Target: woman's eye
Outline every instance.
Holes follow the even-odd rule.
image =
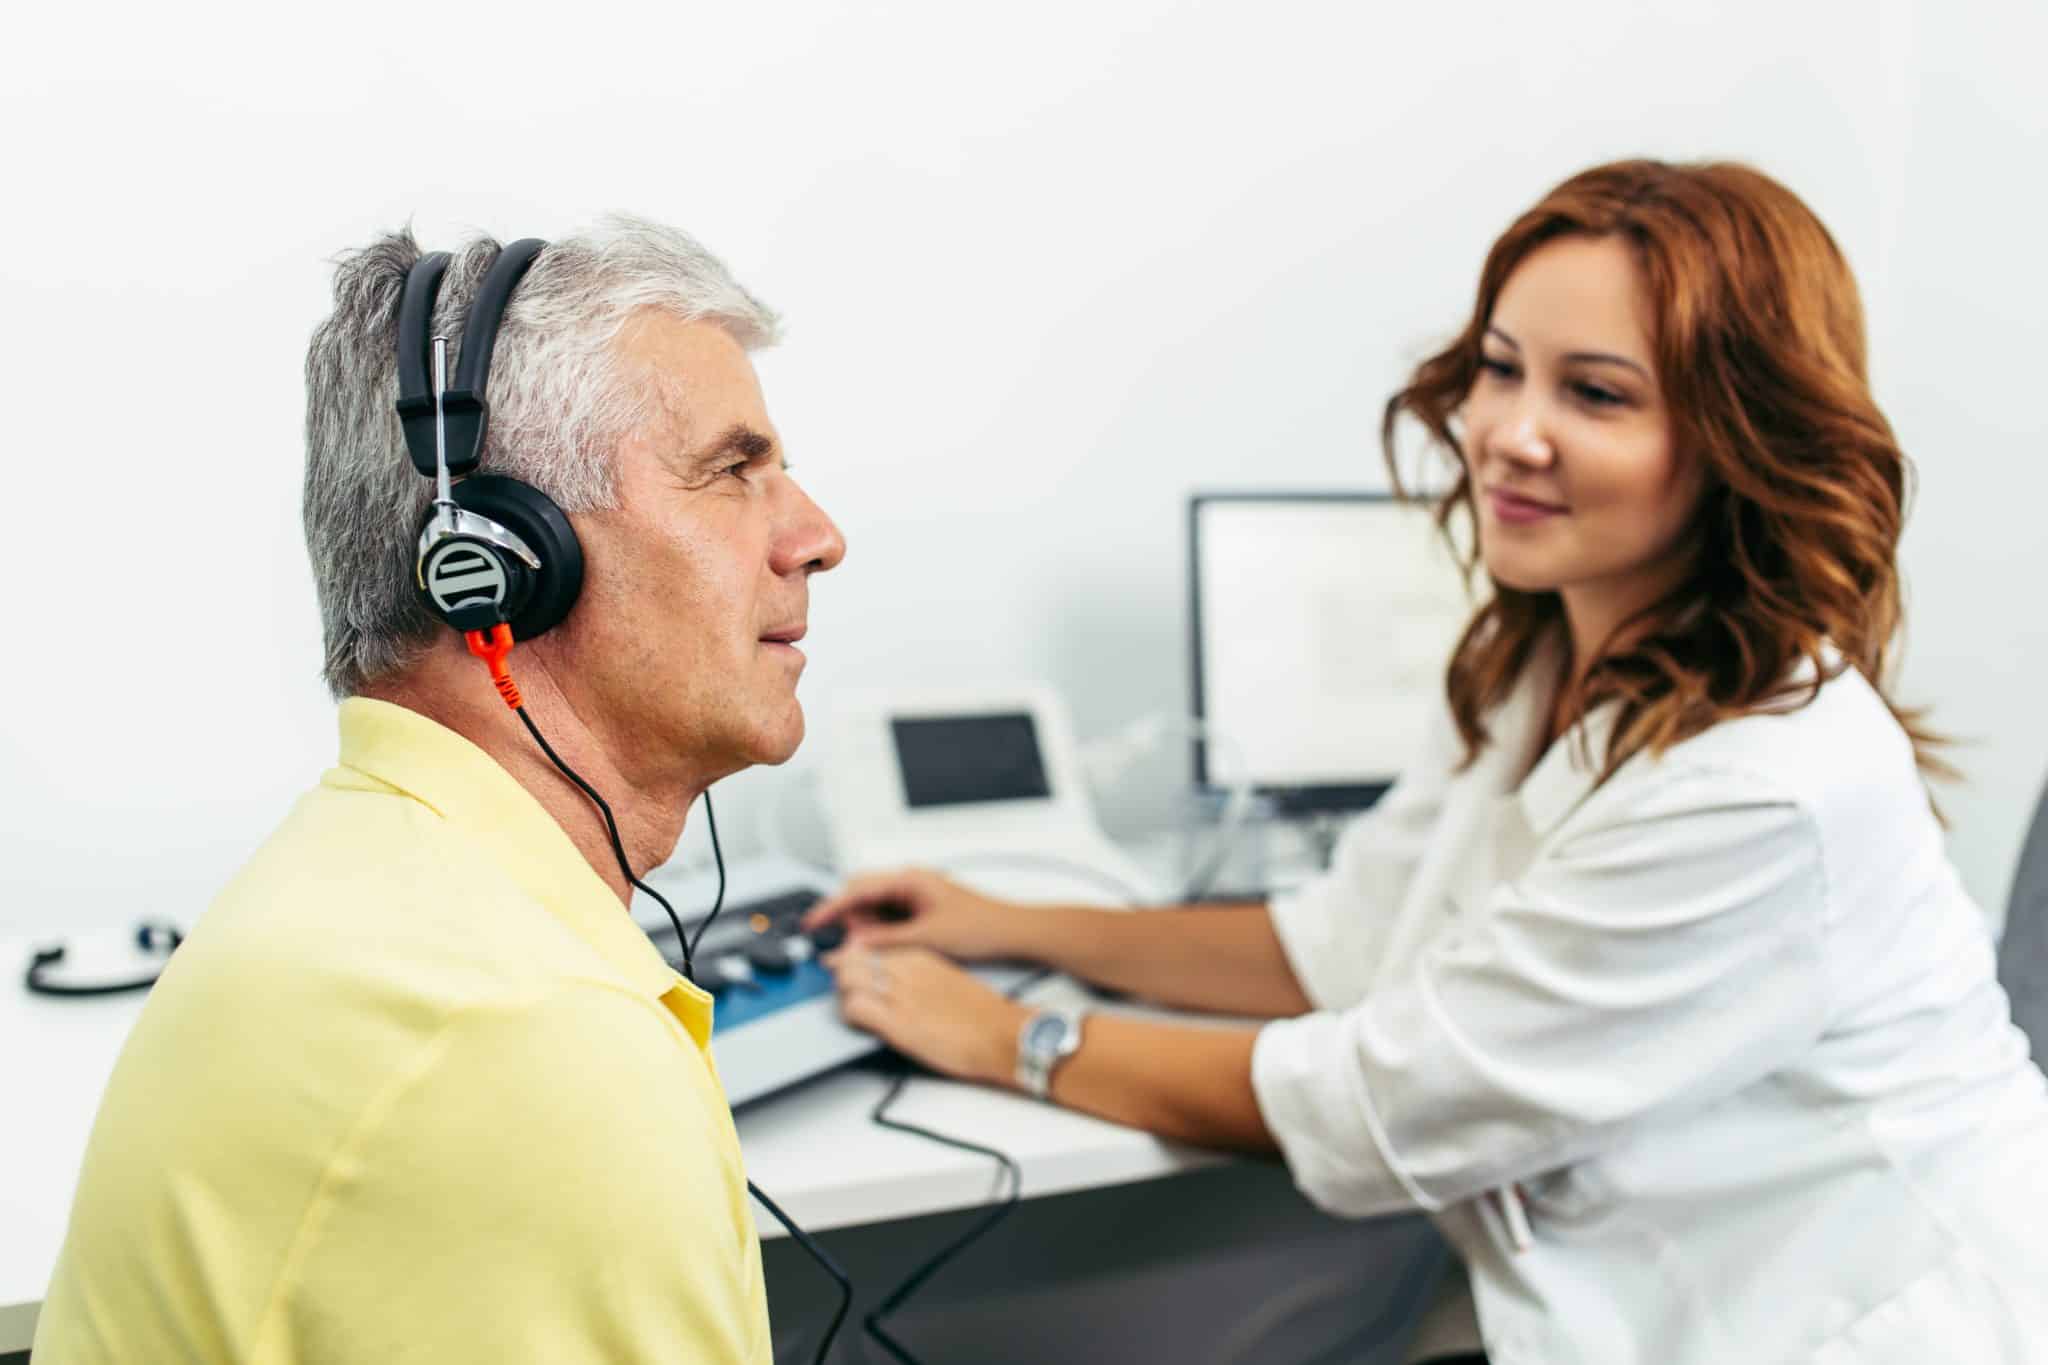
[[[1480,362],[1481,370],[1501,378],[1512,378],[1516,371],[1512,362],[1481,354]]]
[[[1611,406],[1621,404],[1624,400],[1623,396],[1617,392],[1598,385],[1583,382],[1573,385],[1574,390],[1582,399],[1595,406]]]

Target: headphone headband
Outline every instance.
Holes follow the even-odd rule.
[[[516,241],[502,249],[485,275],[471,306],[464,330],[453,392],[473,394],[480,403],[484,399],[495,339],[513,291],[546,244],[543,239],[529,238]]]
[[[448,470],[452,478],[472,473],[480,461],[488,419],[487,382],[496,336],[513,291],[546,243],[530,237],[505,246],[491,264],[470,307],[463,334],[454,385],[440,396],[446,432]],[[400,309],[398,343],[399,412],[409,453],[417,470],[426,477],[436,476],[435,405],[430,366],[433,305],[451,259],[449,253],[437,252],[421,257],[408,272]]]
[[[530,639],[562,620],[578,598],[583,574],[582,550],[567,516],[541,491],[511,478],[478,474],[488,417],[487,384],[497,335],[512,294],[547,243],[529,237],[502,248],[490,262],[469,305],[455,374],[438,376],[445,388],[436,393],[434,319],[436,298],[453,258],[447,253],[422,254],[408,270],[400,302],[397,336],[398,411],[410,459],[420,474],[436,483],[436,498],[419,534],[414,576],[422,601],[435,617],[462,633],[508,624],[517,639]],[[441,449],[445,445],[446,481],[441,478]]]

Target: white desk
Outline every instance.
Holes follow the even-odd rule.
[[[808,1232],[910,1217],[986,1203],[996,1193],[997,1172],[991,1159],[874,1125],[869,1115],[889,1084],[879,1072],[856,1068],[824,1077],[740,1112],[738,1126],[751,1178]],[[891,1112],[892,1116],[1004,1151],[1019,1163],[1026,1198],[1150,1179],[1214,1164],[1227,1158],[1010,1093],[920,1075],[911,1080]],[[1081,1000],[1085,992],[1060,977],[1025,992],[1022,998]],[[757,1207],[757,1225],[764,1238],[784,1235],[778,1223]],[[1161,1017],[1162,1013],[1117,1004],[1112,1009]]]

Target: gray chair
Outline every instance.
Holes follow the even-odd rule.
[[[2048,1069],[2048,791],[2044,791],[2025,841],[2013,885],[1999,954],[1998,975],[2011,1000],[2014,1020],[2029,1037],[2035,1061]]]

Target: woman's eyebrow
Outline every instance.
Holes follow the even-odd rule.
[[[1647,380],[1651,378],[1648,369],[1637,361],[1612,353],[1593,351],[1576,351],[1567,354],[1564,358],[1567,362],[1582,363],[1602,363],[1618,365],[1635,371]],[[1513,337],[1497,326],[1489,325],[1486,333],[1512,349],[1519,351],[1520,345]]]
[[[1611,353],[1583,351],[1569,353],[1564,357],[1568,362],[1583,363],[1600,363],[1618,365],[1634,371],[1646,379],[1650,378],[1648,370],[1636,361]]]

